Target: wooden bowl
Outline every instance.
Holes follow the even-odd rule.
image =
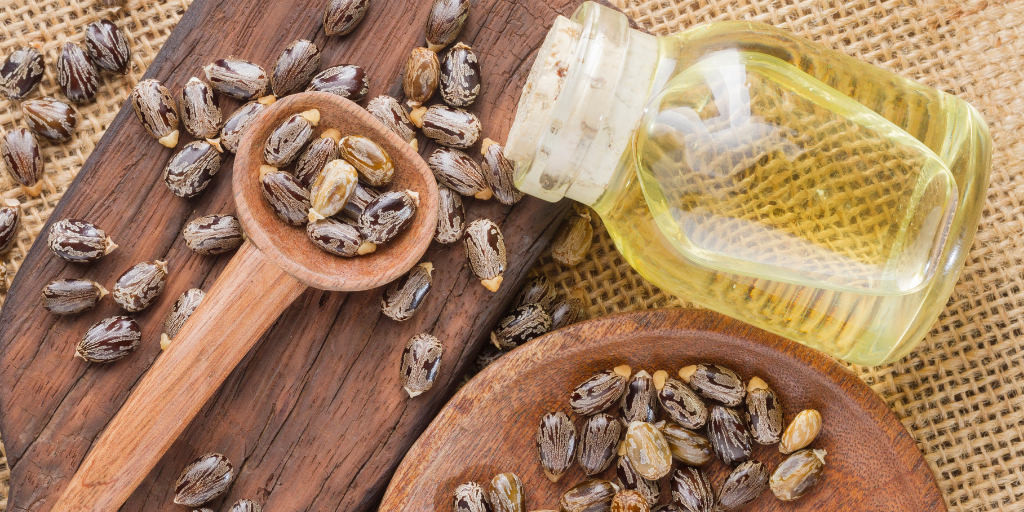
[[[437,225],[438,191],[433,174],[417,152],[357,104],[334,94],[319,92],[305,92],[286,97],[274,103],[255,121],[241,141],[234,163],[233,187],[238,217],[250,241],[274,263],[305,285],[324,290],[355,291],[375,288],[395,280],[417,263],[432,240]],[[338,129],[342,135],[361,135],[370,138],[388,152],[395,166],[395,176],[387,190],[411,190],[419,193],[419,205],[411,225],[394,239],[378,246],[376,252],[352,258],[339,257],[322,251],[308,239],[305,228],[288,225],[276,216],[262,194],[258,173],[263,160],[264,143],[274,129],[291,116],[310,109],[320,110],[321,119],[316,128],[317,135],[330,128]]]
[[[801,409],[816,408],[824,418],[823,430],[810,447],[827,451],[825,474],[809,494],[794,502],[780,502],[768,489],[743,511],[937,511],[946,509],[933,476],[910,435],[881,399],[853,373],[820,352],[709,311],[660,310],[611,316],[582,323],[552,333],[507,354],[465,385],[439,414],[402,461],[379,508],[389,511],[451,510],[451,493],[459,483],[475,481],[485,486],[495,474],[510,471],[520,476],[525,488],[527,510],[558,509],[559,495],[586,478],[576,464],[556,485],[547,480],[539,466],[534,438],[543,413],[562,410],[575,420],[578,433],[584,419],[572,413],[566,401],[575,386],[597,372],[628,363],[635,371],[663,369],[673,374],[682,366],[702,362],[718,363],[734,369],[745,379],[759,375],[777,391],[788,423]],[[755,446],[752,457],[775,469],[784,457],[775,446]],[[717,493],[727,476],[729,468],[716,459],[706,467]],[[615,480],[614,462],[611,469],[595,477]],[[662,485],[662,503],[670,496],[667,486]]]

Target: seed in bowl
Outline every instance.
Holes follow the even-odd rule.
[[[320,137],[308,145],[296,162],[293,173],[296,178],[307,188],[311,186],[317,177],[329,162],[336,160],[340,157],[337,144],[342,135],[337,130],[329,129],[322,133]]]
[[[370,139],[362,136],[350,135],[341,139],[339,143],[339,155],[357,169],[361,179],[371,187],[382,187],[391,183],[395,172],[391,157],[384,149]]]
[[[647,500],[640,492],[633,490],[620,490],[614,497],[610,506],[610,512],[649,512],[650,508]]]
[[[782,433],[783,422],[782,407],[776,394],[760,377],[754,377],[748,382],[746,399],[747,417],[754,442],[765,445],[772,445],[780,442]]]
[[[732,370],[718,365],[708,364],[699,364],[685,367],[679,370],[679,377],[689,385],[699,395],[705,398],[713,400],[729,407],[737,407],[743,402],[746,392],[742,379]]]
[[[700,429],[705,425],[709,414],[706,406],[699,396],[689,387],[681,381],[667,376],[667,371],[665,378],[660,380],[661,384],[657,395],[661,406],[670,420],[683,427],[691,429]],[[659,381],[656,377],[655,382],[656,388]]]
[[[282,220],[291,225],[298,226],[305,225],[308,221],[308,213],[311,207],[308,191],[293,175],[269,166],[260,166],[260,177],[262,193],[276,215]]]
[[[410,190],[385,192],[367,204],[359,218],[358,225],[360,232],[366,240],[379,245],[392,239],[411,224],[417,209],[419,200],[417,193]]]
[[[557,483],[568,470],[574,461],[576,451],[577,435],[575,426],[569,417],[562,412],[547,413],[541,418],[541,422],[536,435],[536,442],[541,466],[547,478],[551,481]]]
[[[269,107],[267,105],[258,101],[252,101],[247,103],[238,109],[228,118],[220,132],[220,143],[225,150],[232,153],[236,153],[242,137],[247,129],[258,116]]]
[[[625,391],[628,380],[632,369],[627,365],[621,365],[613,369],[604,371],[596,374],[580,384],[573,390],[570,396],[569,403],[573,411],[577,414],[589,416],[602,412],[619,403],[619,399]]]
[[[363,239],[355,225],[348,219],[339,220],[334,218],[323,218],[307,224],[307,234],[311,241],[320,249],[331,254],[343,257],[352,257],[371,253],[376,250],[376,245]]]
[[[358,222],[359,218],[368,205],[380,195],[379,192],[367,186],[357,183],[356,187],[348,201],[339,213],[344,217],[354,222]]]
[[[707,475],[702,469],[688,466],[682,466],[673,471],[670,484],[672,500],[688,511],[699,512],[712,512],[716,503],[715,493]]]
[[[624,489],[637,491],[649,503],[657,503],[660,495],[660,489],[659,482],[655,480],[649,480],[641,476],[631,464],[628,457],[624,456],[620,456],[617,463],[616,470],[618,481]]]
[[[308,214],[309,221],[314,221],[330,217],[339,212],[348,201],[355,189],[358,182],[358,175],[356,169],[346,161],[340,159],[329,162],[316,178],[310,188],[310,199],[311,207]]]
[[[710,441],[704,436],[697,432],[682,427],[672,423],[665,423],[660,429],[671,451],[673,458],[686,465],[695,467],[705,465],[715,457],[715,453]]]
[[[761,462],[756,460],[748,460],[738,465],[730,474],[719,490],[719,507],[725,511],[732,511],[739,510],[756,499],[768,486],[769,476],[768,468]]]
[[[522,483],[518,476],[513,473],[502,473],[491,479],[489,490],[489,496],[493,512],[526,512],[525,503],[525,494]]]
[[[601,479],[591,479],[583,482],[571,488],[562,495],[559,502],[560,510],[572,512],[582,512],[594,510],[607,510],[619,489],[617,485],[609,481]]]
[[[616,417],[602,413],[588,418],[581,430],[580,441],[577,450],[577,461],[585,474],[589,476],[600,473],[608,468],[616,456],[622,431],[622,424]]]
[[[627,424],[635,421],[652,423],[655,419],[657,414],[657,399],[653,379],[645,370],[640,370],[630,378],[620,402],[621,414]]]
[[[750,457],[752,449],[752,438],[745,422],[740,413],[733,409],[716,405],[711,407],[707,428],[708,437],[716,454],[724,463],[731,465],[745,461]]]
[[[319,110],[314,109],[293,115],[276,127],[267,140],[264,147],[264,160],[267,165],[279,168],[286,167],[294,161],[313,136],[314,132],[313,128],[319,123],[320,115]]]
[[[779,447],[781,453],[788,454],[808,446],[816,438],[822,427],[822,418],[820,413],[815,410],[804,410],[797,414],[782,435]]]
[[[475,482],[469,482],[458,485],[453,493],[453,510],[456,512],[490,512],[491,508],[482,486]]]
[[[667,475],[671,471],[672,463],[672,454],[668,444],[661,432],[653,424],[641,421],[633,421],[628,426],[623,447],[625,456],[629,459],[630,463],[642,477],[651,480],[657,480]]]
[[[807,494],[817,483],[821,478],[825,464],[825,458],[827,454],[825,450],[801,450],[790,455],[786,460],[782,462],[771,476],[770,481],[770,487],[777,498],[784,501],[793,501]]]

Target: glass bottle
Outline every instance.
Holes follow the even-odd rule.
[[[876,365],[900,359],[924,337],[945,305],[974,238],[985,197],[990,169],[991,141],[987,126],[975,109],[956,97],[916,83],[778,29],[754,22],[720,22],[702,25],[673,36],[657,37],[632,29],[623,13],[587,2],[569,19],[559,17],[545,40],[523,92],[505,152],[516,165],[516,185],[526,193],[554,202],[567,197],[588,205],[599,214],[621,254],[642,276],[673,294],[854,363]]]

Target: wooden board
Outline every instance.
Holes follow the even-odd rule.
[[[826,472],[816,487],[799,501],[784,504],[767,491],[743,510],[841,512],[869,511],[914,512],[947,510],[934,478],[912,438],[888,407],[861,380],[829,357],[798,344],[711,312],[674,309],[625,314],[589,321],[549,334],[503,357],[466,385],[448,404],[406,456],[382,502],[381,511],[449,510],[452,490],[463,481],[488,482],[493,475],[510,470],[520,476],[526,491],[528,510],[557,509],[560,494],[586,478],[576,464],[557,485],[548,481],[537,462],[535,437],[541,416],[547,411],[564,411],[582,425],[582,419],[572,415],[567,403],[572,388],[595,373],[622,364],[651,373],[662,368],[674,375],[680,367],[701,362],[713,362],[733,368],[745,379],[759,375],[777,391],[788,421],[802,409],[813,408],[821,411],[825,427],[811,447],[828,451]],[[774,468],[784,459],[776,447],[756,446],[752,456]],[[729,472],[717,459],[707,467],[716,492]],[[668,500],[668,489],[662,488],[662,501]],[[614,479],[614,465],[604,477]]]
[[[213,450],[227,455],[238,470],[228,495],[212,504],[214,509],[243,497],[258,500],[269,510],[366,510],[374,507],[402,456],[452,393],[533,262],[547,244],[566,206],[526,199],[511,209],[494,202],[467,201],[469,219],[490,217],[503,227],[510,255],[504,288],[495,295],[481,287],[468,268],[462,244],[430,247],[425,258],[435,264],[434,287],[428,302],[413,320],[398,324],[380,314],[380,291],[347,294],[308,290],[272,327],[129,500],[122,510],[181,510],[171,504],[174,480],[188,459]],[[73,218],[92,220],[106,230],[122,248],[92,266],[68,265],[48,252],[43,235],[20,269],[0,317],[0,427],[12,472],[9,511],[48,511],[96,438],[161,351],[158,344],[164,316],[175,299],[189,287],[209,288],[232,255],[209,259],[189,252],[179,234],[186,222],[203,214],[233,211],[229,158],[209,189],[195,201],[176,198],[159,178],[171,152],[146,134],[126,103],[50,219]],[[418,0],[374,0],[364,22],[346,38],[326,38],[320,24],[325,1],[198,0],[194,2],[145,76],[160,79],[177,94],[191,76],[201,76],[203,64],[232,54],[272,68],[278,53],[294,39],[308,38],[324,49],[323,67],[353,62],[366,68],[371,78],[370,98],[385,93],[401,97],[400,75],[410,48],[424,45],[423,26],[430,3]],[[511,123],[519,91],[546,30],[557,14],[571,14],[580,0],[476,0],[461,38],[479,53],[485,78],[481,98],[471,109],[482,118],[485,136],[502,141]],[[95,310],[71,319],[51,316],[39,306],[38,293],[47,281],[67,277],[89,277],[110,288],[119,275],[135,263],[158,258],[169,260],[170,282],[156,306],[136,316],[144,331],[144,346],[130,358],[109,366],[90,365],[72,357],[75,344],[92,323],[119,312],[108,298]],[[431,332],[446,342],[443,368],[433,391],[410,401],[401,389],[398,370],[400,354],[407,339],[417,332]],[[240,102],[218,98],[227,113]],[[421,139],[424,155],[433,149]]]

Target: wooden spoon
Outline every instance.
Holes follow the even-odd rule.
[[[285,97],[259,116],[242,141],[234,162],[233,186],[238,215],[248,237],[168,349],[156,361],[90,451],[53,509],[64,512],[118,510],[230,373],[280,315],[307,287],[338,291],[358,291],[378,287],[396,279],[416,264],[428,247],[436,227],[438,194],[433,174],[416,151],[354,102],[326,92],[308,92]],[[410,189],[419,194],[419,207],[410,228],[371,254],[354,258],[340,258],[321,251],[308,240],[305,229],[289,226],[277,218],[261,194],[257,171],[263,162],[263,145],[271,131],[291,115],[316,108],[322,114],[316,133],[333,128],[345,134],[360,134],[373,139],[391,155],[396,171],[390,190]]]

